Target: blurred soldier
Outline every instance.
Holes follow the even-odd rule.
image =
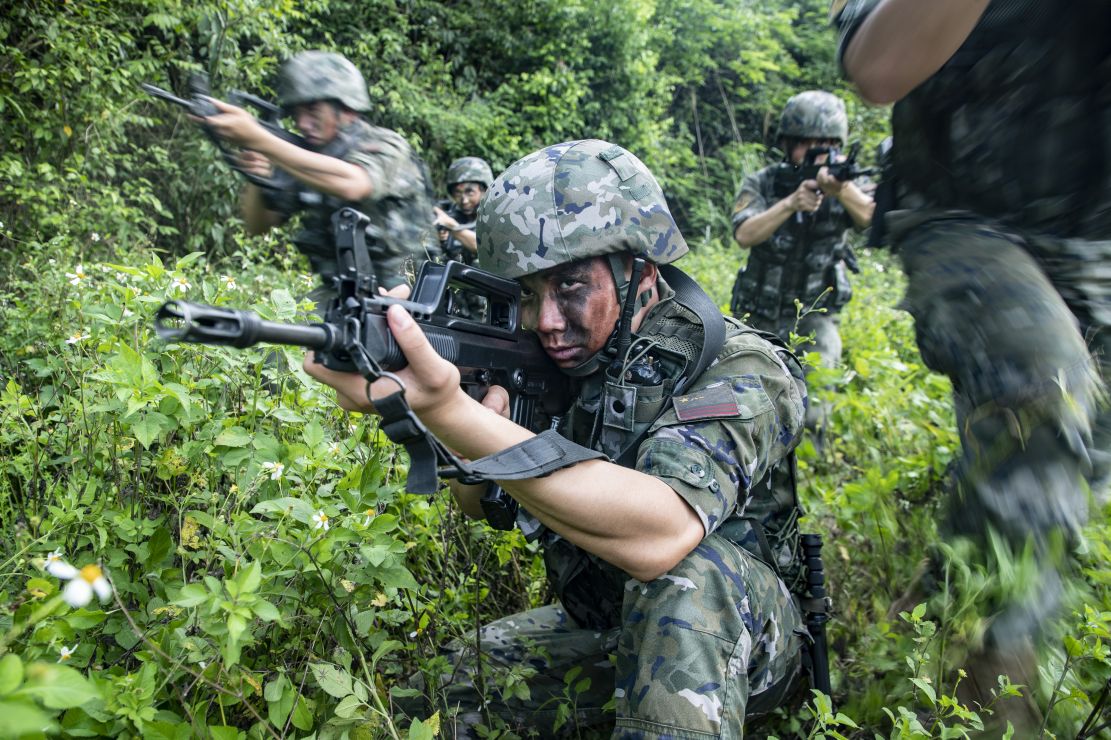
[[[893,167],[899,202],[882,218],[905,266],[909,282],[905,305],[914,317],[922,359],[952,380],[962,449],[957,464],[946,532],[979,543],[983,565],[998,570],[997,557],[1011,557],[1032,545],[1039,574],[1020,595],[995,595],[982,653],[967,662],[975,699],[987,703],[997,673],[1008,673],[1017,683],[1038,683],[1031,639],[1060,601],[1063,542],[1074,541],[1087,517],[1089,489],[1102,496],[1107,480],[1110,420],[1103,399],[1111,317],[1111,33],[1111,4],[1104,0],[933,0],[839,0],[832,10],[842,34],[841,63],[867,100],[893,103]],[[1036,709],[1004,706],[1013,721],[1037,728]]]
[[[746,176],[733,210],[733,236],[742,249],[751,249],[745,268],[737,274],[730,311],[756,328],[772,332],[787,341],[791,332],[808,338],[797,350],[819,352],[823,367],[833,367],[840,363],[842,351],[838,312],[852,298],[847,268],[857,269],[846,234],[850,228],[863,229],[871,224],[873,200],[851,181],[843,182],[830,175],[826,168],[819,170],[815,179],[800,180],[796,173],[812,149],[840,150],[847,138],[848,121],[843,101],[826,91],[805,91],[790,98],[782,111],[777,138],[786,160]],[[816,429],[821,419],[821,408],[813,401],[807,413],[807,428]],[[826,164],[829,153],[811,155],[811,164]],[[804,312],[800,319],[796,303],[800,303]]]
[[[494,179],[489,163],[478,157],[463,157],[452,162],[448,169],[446,184],[450,201],[443,202],[434,209],[441,250],[448,259],[453,259],[473,264],[477,253],[477,243],[474,229],[479,203]]]
[[[314,272],[320,275],[326,290],[313,291],[319,305],[326,297],[331,277],[337,269],[330,218],[337,209],[348,205],[366,214],[372,221],[367,231],[367,243],[380,286],[391,288],[406,281],[406,273],[426,257],[431,237],[432,219],[426,168],[402,136],[393,131],[370,125],[362,116],[371,108],[364,78],[350,61],[336,53],[310,50],[296,54],[282,65],[279,77],[278,102],[295,123],[310,148],[300,148],[268,132],[247,111],[220,101],[213,101],[222,114],[205,119],[215,133],[243,149],[240,164],[256,175],[273,178],[285,187],[265,190],[248,184],[242,194],[242,208],[248,231],[261,234],[301,211],[302,225],[293,242],[309,258]]]
[[[449,646],[452,665],[433,694],[464,733],[494,713],[515,728],[532,728],[547,736],[567,703],[568,671],[578,669],[569,722],[577,728],[607,720],[603,707],[616,698],[617,733],[654,737],[741,737],[745,715],[774,708],[796,681],[805,626],[785,582],[796,576],[797,506],[793,492],[769,490],[767,472],[789,457],[800,433],[805,389],[795,359],[738,322],[724,319],[696,283],[669,264],[688,252],[657,183],[642,163],[622,147],[592,140],[563,143],[529,154],[496,179],[478,210],[478,255],[482,268],[522,283],[524,318],[554,362],[577,380],[577,396],[555,432],[536,435],[505,418],[509,397],[495,386],[480,405],[459,388],[458,369],[438,356],[401,306],[390,307],[390,327],[411,364],[401,373],[412,410],[444,443],[473,460],[514,447],[519,459],[537,461],[536,477],[499,481],[522,507],[516,524],[543,548],[549,579],[561,602],[495,621],[481,628],[481,661],[469,647]],[[307,359],[306,371],[338,388],[344,407],[367,410],[368,391],[361,376],[333,373]],[[482,486],[452,486],[465,512],[480,517]],[[522,666],[533,669],[527,697],[498,691]],[[380,381],[369,388],[371,398],[393,392],[397,386]]]

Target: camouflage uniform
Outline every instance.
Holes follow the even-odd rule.
[[[608,721],[605,704],[616,699],[616,737],[741,737],[745,714],[773,708],[792,687],[800,669],[800,649],[806,634],[801,615],[784,581],[760,558],[756,529],[769,533],[778,545],[773,556],[787,579],[794,575],[793,539],[798,512],[793,493],[769,490],[766,476],[797,444],[806,393],[797,364],[750,329],[732,321],[716,361],[678,395],[671,393],[685,353],[698,352],[703,325],[660,279],[661,301],[650,310],[636,336],[657,342],[648,363],[661,370],[662,383],[638,387],[627,410],[603,403],[607,374],[598,362],[580,373],[578,397],[559,428],[571,440],[617,457],[622,446],[644,434],[633,456],[636,469],[664,481],[698,513],[707,533],[702,542],[667,575],[645,584],[574,545],[521,511],[518,523],[528,537],[541,543],[549,578],[561,602],[497,620],[481,628],[481,661],[472,646],[450,646],[451,670],[439,679],[439,706],[456,712],[459,732],[481,721],[483,708],[515,726],[550,735],[559,706],[571,707],[572,727]],[[587,256],[628,250],[656,262],[671,262],[687,251],[654,180],[630,153],[602,141],[563,143],[530,155],[510,168],[493,185],[479,212],[479,253],[482,267],[513,278]],[[523,666],[532,670],[527,699],[501,692],[498,677]],[[484,697],[476,688],[480,664],[487,689]],[[573,667],[581,671],[570,685],[565,681]]]
[[[848,302],[852,294],[844,258],[849,249],[846,239],[847,231],[857,227],[842,204],[834,198],[827,197],[816,212],[803,219],[792,218],[782,225],[768,241],[752,248],[745,268],[738,273],[731,308],[733,315],[745,319],[751,326],[774,333],[786,341],[792,331],[801,336],[814,335],[814,340],[799,350],[820,352],[823,366],[834,367],[841,361],[842,345],[838,329],[840,309]],[[789,195],[776,189],[776,176],[785,165],[776,164],[745,177],[734,207],[732,222],[734,230],[751,217],[760,214],[777,201]],[[808,313],[799,320],[796,299]]]
[[[962,449],[956,468],[956,494],[950,498],[949,532],[981,538],[991,528],[1017,548],[1032,539],[1045,572],[1029,602],[1006,604],[989,631],[989,645],[1027,638],[1054,607],[1059,589],[1052,559],[1046,557],[1054,533],[1075,534],[1087,518],[1086,482],[1101,491],[1108,472],[1110,419],[1102,403],[1111,316],[1111,41],[1111,5],[1104,0],[1079,0],[1065,5],[1042,0],[994,0],[963,45],[940,70],[894,105],[894,167],[898,197],[885,222],[910,279],[905,305],[915,318],[918,344],[926,364],[952,378]],[[835,16],[842,32],[842,53],[876,0],[848,0]]]
[[[309,258],[313,271],[320,275],[326,287],[337,268],[331,218],[336,210],[349,205],[370,217],[366,243],[381,287],[391,288],[406,281],[406,272],[427,258],[431,246],[432,208],[426,167],[404,138],[392,130],[374,126],[361,119],[342,127],[337,136],[321,152],[362,167],[374,185],[370,196],[356,203],[312,191],[279,169],[274,177],[289,187],[280,191],[264,191],[266,206],[287,218],[300,211],[303,223],[292,241]],[[348,60],[338,54],[310,51],[297,54],[282,66],[278,98],[284,109],[319,100],[334,99],[360,114],[371,109],[363,77]]]
[[[825,197],[817,211],[807,214],[797,213],[780,226],[770,239],[751,248],[746,265],[738,273],[733,290],[731,313],[756,328],[774,333],[787,342],[791,333],[811,338],[798,347],[799,352],[819,352],[822,367],[836,367],[842,356],[839,311],[853,296],[845,260],[853,258],[847,238],[849,230],[858,228],[845,207],[835,197]],[[778,139],[836,139],[843,143],[848,135],[844,103],[834,95],[820,91],[806,91],[792,97],[785,106],[780,121]],[[734,232],[747,220],[762,213],[777,202],[791,195],[799,185],[793,164],[784,161],[746,176],[733,208],[732,227]],[[811,404],[807,412],[807,428],[820,428],[823,413],[818,404]],[[802,306],[802,318],[796,301]]]

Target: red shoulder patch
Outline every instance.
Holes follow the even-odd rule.
[[[685,395],[672,398],[672,402],[679,420],[684,421],[693,421],[701,419],[735,417],[740,415],[740,410],[734,392],[729,385],[724,383]]]

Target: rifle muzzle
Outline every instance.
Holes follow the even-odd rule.
[[[157,334],[165,340],[230,346],[238,348],[246,348],[262,342],[298,346],[327,351],[337,344],[335,329],[325,324],[301,325],[277,323],[263,320],[254,312],[222,308],[183,301],[168,301],[160,307],[156,315],[155,326]]]

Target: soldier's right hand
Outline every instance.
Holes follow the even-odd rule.
[[[820,207],[822,200],[822,192],[817,181],[813,179],[809,179],[803,181],[796,190],[790,197],[789,205],[794,212],[812,213]]]

